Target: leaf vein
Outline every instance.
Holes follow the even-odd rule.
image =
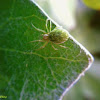
[[[17,52],[22,54],[35,55],[36,55],[47,60],[48,59],[53,59],[64,60],[72,62],[81,62],[82,61],[87,62],[89,61],[83,60],[79,60],[71,59],[60,57],[46,57],[39,54],[35,52],[28,52],[20,51],[12,49],[0,48],[0,50],[8,51],[13,52]]]

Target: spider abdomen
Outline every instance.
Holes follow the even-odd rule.
[[[65,30],[57,28],[54,29],[54,30],[49,33],[49,40],[54,43],[61,44],[59,43],[63,43],[68,40],[69,37],[67,32]]]

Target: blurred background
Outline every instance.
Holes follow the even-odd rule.
[[[68,30],[73,37],[78,41],[85,47],[89,50],[89,52],[93,55],[95,60],[93,64],[89,70],[85,73],[85,76],[80,79],[76,84],[76,85],[72,87],[64,97],[63,100],[100,100],[100,9],[98,10],[97,8],[96,10],[92,8],[85,5],[82,1],[83,0],[35,0],[44,10],[52,19],[64,28]],[[100,1],[98,0],[95,0],[99,2],[100,5]]]

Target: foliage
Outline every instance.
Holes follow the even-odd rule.
[[[83,0],[83,1],[88,7],[98,10],[100,10],[100,0]]]

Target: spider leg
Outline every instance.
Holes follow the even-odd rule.
[[[42,40],[35,40],[33,41],[29,41],[32,42],[45,42]]]
[[[64,48],[68,48],[67,47],[60,45],[57,46]]]
[[[46,33],[46,31],[40,29],[35,27],[31,22],[32,26],[32,28],[33,26],[36,30],[41,32]]]
[[[49,34],[48,25],[48,20],[50,19],[47,19],[46,22],[46,29]]]
[[[49,43],[47,42],[49,41],[45,42],[43,46],[42,45],[39,49],[35,49],[38,50],[42,49]]]
[[[53,46],[52,42],[51,41],[51,45],[54,50],[59,50]]]
[[[52,24],[50,19],[50,31],[51,33]]]

